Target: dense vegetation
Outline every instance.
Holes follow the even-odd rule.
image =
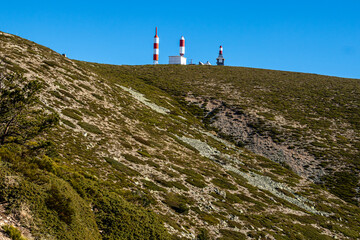
[[[55,236],[59,239],[164,239],[169,237],[161,223],[154,214],[144,209],[132,205],[114,192],[108,190],[102,186],[101,182],[72,168],[62,165],[60,157],[57,153],[57,147],[46,137],[51,131],[55,131],[59,116],[38,109],[37,98],[41,88],[40,83],[33,81],[28,81],[19,74],[7,74],[3,71],[0,80],[0,117],[1,134],[0,157],[0,202],[7,202],[6,208],[10,211],[19,212],[24,208],[29,211],[28,215],[35,215],[35,221],[28,219],[28,222],[24,222],[25,226],[36,229],[32,234],[37,237],[46,233]],[[22,239],[16,232],[13,227],[9,227],[4,230],[10,236],[14,236],[18,239]]]

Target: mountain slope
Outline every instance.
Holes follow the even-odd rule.
[[[360,158],[360,143],[359,139],[360,125],[360,87],[359,80],[338,78],[318,75],[265,70],[228,67],[170,66],[128,66],[124,67],[88,64],[86,66],[105,77],[112,78],[133,76],[168,92],[180,102],[185,102],[185,106],[191,104],[198,106],[202,112],[199,116],[207,126],[214,129],[219,134],[254,152],[277,162],[288,165],[298,174],[312,180],[317,183],[324,183],[340,197],[345,195],[336,188],[329,180],[338,176],[350,175],[359,180]],[[359,201],[359,184],[350,184],[347,187],[351,192],[346,200],[355,203]]]
[[[358,127],[359,81],[303,74],[241,68],[196,66],[115,66],[73,61],[37,44],[9,34],[1,33],[0,38],[1,65],[9,71],[20,71],[29,79],[37,79],[46,85],[40,96],[42,108],[60,115],[60,125],[41,137],[54,143],[42,156],[52,168],[44,167],[43,161],[35,161],[30,165],[20,158],[9,158],[4,152],[18,154],[10,141],[1,147],[1,183],[4,190],[0,197],[7,210],[3,215],[12,219],[14,224],[30,231],[33,238],[86,239],[139,239],[179,239],[183,238],[222,239],[263,238],[267,239],[354,238],[359,237],[359,208],[338,198],[308,179],[325,182],[324,176],[341,166],[341,172],[353,173],[358,166]],[[69,199],[71,221],[62,218],[58,208],[42,202],[51,196]],[[15,164],[23,164],[37,171],[26,173]],[[356,196],[343,197],[338,191],[332,191],[348,201],[356,202]],[[334,99],[322,107],[319,98],[329,99]],[[21,212],[25,204],[28,210],[25,218]],[[9,184],[9,176],[16,179],[17,184]],[[339,186],[335,183],[327,183],[334,190]],[[39,183],[35,176],[45,176]],[[281,148],[283,156],[279,158]]]

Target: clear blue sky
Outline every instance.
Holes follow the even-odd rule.
[[[263,1],[187,1],[107,1],[67,1],[21,1],[5,1],[1,2],[0,31],[12,33],[46,46],[60,53],[67,53],[69,58],[102,63],[135,65],[136,64],[152,64],[153,40],[155,26],[159,27],[160,45],[160,64],[167,64],[169,55],[178,55],[179,40],[182,35],[186,38],[186,58],[198,61],[209,61],[214,64],[216,60],[219,45],[223,45],[226,65],[304,72],[346,77],[360,78],[360,0],[341,0]]]

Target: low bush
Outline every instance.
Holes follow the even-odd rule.
[[[96,126],[92,124],[85,122],[80,122],[77,124],[85,130],[91,133],[98,134],[102,134],[102,131]]]
[[[171,208],[176,212],[182,214],[187,214],[189,210],[189,205],[193,204],[194,200],[190,198],[183,195],[177,194],[170,192],[171,193],[167,193],[165,196],[164,202]]]
[[[224,189],[235,190],[237,190],[237,187],[228,181],[227,179],[223,178],[216,178],[210,181],[212,182],[212,183],[217,186]]]
[[[71,199],[63,195],[55,185],[52,185],[50,190],[48,192],[48,197],[46,200],[46,204],[48,208],[53,210],[56,211],[60,219],[60,220],[64,221],[68,225],[72,223],[73,217],[75,212],[73,208],[71,206]]]
[[[2,227],[2,228],[7,235],[13,240],[27,240],[24,236],[23,237],[21,233],[18,229],[11,225],[5,225],[3,226]]]
[[[60,112],[66,116],[76,120],[81,121],[82,119],[81,115],[78,113],[79,112],[72,109],[67,108],[65,109],[64,109]]]

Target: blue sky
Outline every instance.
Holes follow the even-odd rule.
[[[320,0],[284,1],[187,1],[107,1],[25,1],[19,1],[5,1],[1,4],[0,31],[12,33],[46,46],[58,52],[67,54],[69,58],[101,63],[135,65],[136,64],[152,64],[153,40],[155,26],[159,27],[160,47],[160,64],[167,64],[169,55],[177,55],[179,50],[179,40],[182,35],[186,38],[186,57],[196,62],[201,61],[215,63],[219,45],[223,45],[225,65],[315,73],[343,77],[360,78],[360,0],[324,1]]]

